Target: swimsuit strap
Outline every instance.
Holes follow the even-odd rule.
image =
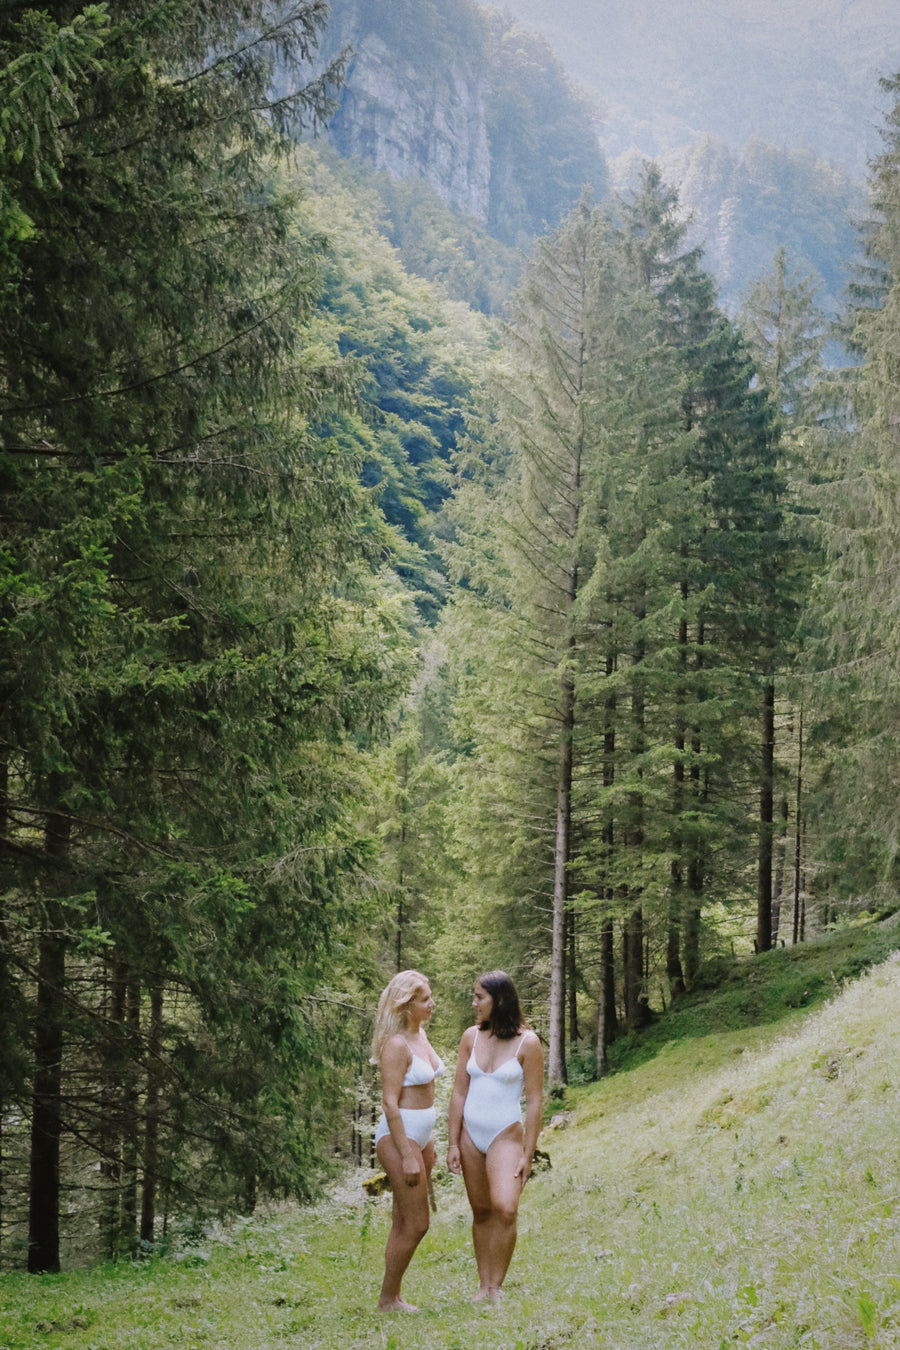
[[[480,1028],[476,1026],[472,1045],[470,1053],[470,1061],[474,1062],[476,1068],[481,1072],[490,1076],[507,1063],[517,1060],[518,1052],[525,1037],[529,1033],[527,1028],[523,1031],[515,1048],[514,1053],[509,1059],[504,1061],[493,1070],[480,1070],[475,1053],[475,1049]]]

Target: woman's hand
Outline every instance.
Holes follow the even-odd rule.
[[[523,1152],[514,1172],[514,1178],[519,1178],[522,1188],[531,1176],[532,1168],[532,1160],[529,1155]]]
[[[447,1160],[447,1166],[449,1171],[455,1175],[459,1175],[461,1171],[461,1154],[459,1144],[452,1144],[448,1147]]]
[[[410,1187],[414,1187],[419,1184],[421,1176],[421,1157],[411,1153],[407,1154],[403,1154],[403,1168],[405,1184]]]

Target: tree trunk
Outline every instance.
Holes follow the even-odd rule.
[[[566,920],[568,909],[569,877],[576,694],[573,664],[576,650],[576,639],[573,627],[579,580],[578,562],[575,554],[566,570],[564,602],[565,628],[564,665],[560,678],[559,721],[559,739],[557,749],[557,784],[551,960],[550,1017],[548,1056],[548,1076],[551,1084],[567,1082],[565,1050]],[[574,549],[578,531],[583,428],[579,427],[572,450],[572,458],[568,476],[569,500],[566,533]]]
[[[642,906],[636,906],[626,920],[623,935],[624,998],[626,1024],[629,1030],[638,1029],[647,1024],[649,1011],[644,978],[644,927]]]
[[[759,793],[759,823],[756,945],[757,952],[769,951],[772,944],[772,891],[774,820],[774,759],[775,737],[775,682],[770,682],[765,686],[761,722],[761,771]]]
[[[576,937],[576,916],[570,905],[566,915],[567,936],[566,998],[568,1009],[568,1040],[570,1045],[576,1044],[579,1039],[579,1029],[577,1011],[577,991],[576,982],[577,960]]]
[[[0,1017],[6,1022],[11,1003],[7,955],[7,937],[4,898],[0,895]],[[3,1238],[5,1215],[3,1200],[5,1183],[3,1123],[6,1109],[6,1099],[8,1088],[4,1063],[0,1058],[0,1272],[2,1272]],[[9,783],[7,751],[0,747],[0,847],[7,836],[9,803],[8,792]]]
[[[150,991],[150,1016],[148,1036],[148,1054],[143,1161],[143,1184],[141,1200],[140,1237],[142,1248],[154,1243],[158,1185],[160,1106],[161,1086],[160,1059],[162,1047],[163,992],[160,984],[155,983]]]
[[[683,895],[683,862],[682,853],[684,845],[681,816],[683,810],[685,773],[684,754],[686,744],[684,718],[682,710],[685,696],[683,684],[676,693],[678,709],[675,736],[675,756],[673,766],[673,816],[676,823],[673,841],[673,857],[670,870],[671,892],[669,905],[666,956],[666,970],[671,999],[677,999],[685,990],[685,981],[681,958],[681,938]],[[682,617],[679,623],[678,643],[679,647],[679,661],[682,672],[686,670],[688,630],[687,619]],[[686,604],[688,596],[688,585],[684,580],[681,584],[682,601]]]
[[[795,814],[793,921],[792,941],[795,946],[801,939],[801,892],[802,818],[801,814],[802,794],[803,746],[803,712],[801,706],[798,717],[798,759],[796,781]]]
[[[121,1196],[122,1236],[128,1250],[134,1250],[138,1235],[138,1163],[140,1154],[139,1139],[140,1116],[139,1107],[139,1083],[141,1056],[140,1033],[141,982],[137,979],[129,978],[126,991],[126,1022],[128,1059],[123,1106],[122,1183]]]
[[[666,973],[671,997],[674,1001],[685,992],[686,984],[682,961],[684,890],[683,861],[681,855],[683,844],[680,827],[676,827],[678,834],[673,842],[674,852],[670,870],[670,892],[668,910],[666,956]],[[676,758],[674,769],[673,801],[676,820],[679,820],[683,805],[684,765],[683,759]],[[685,743],[684,733],[679,731],[676,740],[676,754],[683,754]]]
[[[691,842],[688,855],[687,890],[682,930],[682,952],[685,983],[688,990],[692,988],[698,974],[700,963],[700,934],[703,898],[705,866],[701,842],[696,836]],[[695,811],[701,811],[708,800],[708,779],[701,771],[699,760],[701,749],[700,730],[694,727],[691,740],[692,760],[689,774],[690,794]],[[699,619],[697,627],[697,670],[701,670],[704,665],[705,623]]]
[[[603,893],[609,912],[603,923],[600,939],[601,953],[601,984],[598,1017],[597,1043],[595,1061],[597,1078],[605,1072],[607,1064],[607,1049],[618,1033],[618,1017],[616,1001],[614,921],[610,912],[615,898],[614,888],[608,883]],[[615,758],[616,739],[615,714],[618,700],[614,692],[605,699],[606,724],[604,734],[603,785],[609,789],[615,781]],[[605,825],[603,835],[604,857],[611,860],[615,839],[614,823],[610,822]],[[617,668],[614,655],[608,655],[606,661],[606,676],[611,677]]]
[[[565,1056],[565,995],[566,921],[568,893],[568,869],[571,823],[571,802],[575,693],[572,675],[567,669],[562,678],[560,713],[560,733],[557,772],[556,831],[554,858],[554,881],[552,923],[550,1017],[548,1057],[548,1076],[551,1083],[565,1083],[567,1079]]]
[[[601,933],[601,969],[600,1012],[598,1018],[598,1035],[596,1057],[596,1072],[598,1077],[605,1071],[607,1062],[607,1049],[618,1033],[618,1016],[616,1004],[614,921],[610,916],[604,923]]]
[[[646,1025],[648,1010],[644,974],[644,921],[639,889],[629,887],[628,898],[635,901],[625,922],[623,938],[624,994],[626,1024],[630,1030]],[[633,669],[631,703],[631,752],[639,762],[646,749],[645,694],[642,666],[646,653],[646,640],[641,634],[636,641],[632,655]],[[629,793],[631,818],[626,832],[626,844],[633,852],[635,863],[639,864],[644,842],[644,814],[643,769],[639,766],[636,772],[639,787]],[[646,617],[645,587],[642,581],[639,597],[635,604],[634,615],[640,626]]]
[[[597,1006],[597,1016],[595,1034],[594,1078],[598,1080],[606,1073],[608,1066],[607,1048],[608,1038],[606,1023],[606,1016],[607,1002],[605,984],[605,972],[601,972],[601,982]]]
[[[66,975],[65,940],[62,907],[57,900],[46,903],[44,922],[39,940],[35,1025],[35,1041],[30,1162],[28,1271],[32,1273],[58,1272],[60,1268],[60,1144],[62,1128],[61,1103],[63,1040],[63,999]],[[60,862],[66,858],[69,848],[70,826],[67,818],[51,812],[45,827],[46,853],[51,862]],[[50,884],[59,884],[55,876]]]
[[[689,873],[688,895],[692,897],[685,906],[683,929],[684,968],[686,987],[689,991],[696,981],[700,964],[700,950],[701,904],[692,898],[702,893],[702,881],[698,877],[697,867],[692,864]]]
[[[102,1106],[100,1175],[105,1182],[99,1220],[102,1246],[107,1259],[114,1260],[119,1253],[121,1230],[121,1207],[122,1093],[127,1061],[125,1050],[125,1022],[127,966],[124,960],[116,958],[108,975],[105,999],[105,1013],[109,1029],[104,1052],[105,1058],[101,1091]]]
[[[407,794],[409,775],[409,755],[406,751],[402,757],[402,799],[399,805],[401,813],[401,823],[398,853],[398,897],[396,919],[396,968],[397,974],[406,968],[403,963],[403,945],[405,922],[404,902],[405,886],[405,849],[407,837]]]
[[[786,795],[780,802],[780,818],[781,822],[777,849],[775,873],[773,884],[772,923],[772,944],[777,945],[779,939],[781,908],[783,900],[788,843],[788,832],[790,808]]]

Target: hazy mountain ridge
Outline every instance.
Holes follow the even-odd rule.
[[[446,205],[486,225],[495,238],[512,245],[522,244],[569,211],[586,181],[599,193],[606,189],[606,167],[588,108],[566,80],[555,54],[538,33],[508,32],[511,21],[468,0],[332,0],[324,48],[325,58],[347,48],[351,56],[328,137],[342,155],[364,160],[397,181],[419,179],[429,184]]]
[[[749,7],[740,0],[557,0],[551,12],[542,0],[504,0],[504,8],[546,35],[570,75],[587,86],[601,102],[604,120],[599,139],[610,156],[635,148],[653,157],[713,132],[739,149],[754,134],[774,145],[804,146],[862,176],[868,159],[878,148],[877,130],[884,105],[877,80],[900,67],[900,9],[890,0],[784,0],[754,0]]]
[[[391,235],[411,269],[429,277],[445,276],[452,294],[496,310],[506,262],[488,265],[495,279],[480,278],[478,232],[518,251],[566,214],[588,182],[597,196],[634,186],[641,162],[653,157],[678,191],[696,243],[720,282],[723,305],[734,309],[747,285],[768,269],[779,246],[817,281],[825,310],[838,310],[856,247],[855,221],[864,209],[863,185],[865,158],[877,149],[880,92],[875,64],[900,51],[900,23],[884,0],[827,1],[820,10],[805,0],[759,0],[748,14],[733,0],[712,4],[649,0],[560,0],[550,13],[540,0],[508,0],[501,8],[468,0],[332,0],[324,54],[348,48],[352,56],[328,138],[343,157],[372,166],[397,187],[383,193]],[[423,195],[427,190],[477,233],[463,239],[452,221],[442,223]],[[589,97],[580,98],[566,80],[590,83]]]

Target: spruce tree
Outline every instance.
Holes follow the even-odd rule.
[[[898,700],[897,584],[900,556],[896,503],[898,490],[896,431],[900,414],[896,374],[900,337],[900,235],[900,75],[882,82],[892,105],[884,123],[882,152],[873,162],[870,178],[870,216],[864,234],[865,266],[853,289],[849,326],[859,363],[852,375],[849,431],[830,448],[829,476],[834,480],[818,492],[829,566],[816,587],[809,628],[816,700],[810,742],[823,760],[816,806],[819,817],[819,867],[845,897],[895,895],[898,863],[898,838],[896,809]]]
[[[778,415],[788,488],[785,521],[792,540],[790,580],[783,578],[783,583],[792,587],[794,605],[798,613],[807,600],[815,571],[821,564],[821,551],[816,545],[811,519],[815,509],[814,485],[822,474],[823,444],[829,415],[823,399],[822,357],[826,331],[825,318],[815,303],[816,287],[810,275],[790,266],[785,248],[775,254],[771,271],[754,283],[745,297],[739,320],[754,360],[758,382],[770,397]],[[791,803],[797,796],[802,748],[792,731],[803,723],[802,707],[794,707],[784,691],[791,686],[782,679],[777,705],[775,679],[767,688],[762,732],[766,767],[761,805],[771,819],[768,835],[762,836],[759,866],[759,920],[756,943],[763,946],[777,938],[786,874]],[[783,667],[773,674],[790,678],[804,660],[795,635],[784,632]],[[765,914],[770,889],[771,922],[767,924]],[[788,773],[794,774],[793,790],[787,783]],[[776,745],[776,721],[781,743]]]
[[[2,1087],[32,1121],[30,1269],[58,1268],[59,1137],[75,1138],[100,1161],[108,1192],[102,1220],[110,1251],[153,1233],[156,1203],[247,1204],[258,1191],[305,1193],[315,1184],[322,1141],[335,1111],[319,1090],[343,1051],[335,1006],[320,992],[342,963],[340,935],[371,916],[363,882],[373,847],[355,823],[361,743],[404,683],[406,639],[375,576],[388,533],[358,484],[358,462],[321,430],[351,386],[339,362],[321,365],[302,337],[317,296],[318,239],[293,229],[294,205],[272,182],[272,161],[290,128],[328,113],[327,78],[276,100],[268,95],[273,59],[302,66],[326,18],[321,3],[178,6],[147,1],[93,13],[95,58],[71,63],[69,116],[47,112],[53,174],[35,175],[35,155],[15,160],[7,184],[16,254],[4,277],[7,320],[0,343],[0,514],[3,522],[2,661],[4,1008],[16,1033]],[[79,7],[57,3],[37,24],[17,5],[3,11],[0,42],[46,75],[49,27],[79,33]],[[32,1026],[42,1028],[28,1063]]]

